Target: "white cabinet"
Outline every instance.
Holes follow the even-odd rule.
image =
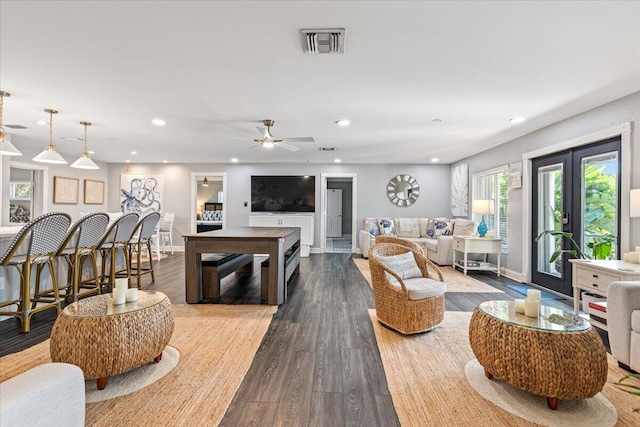
[[[311,247],[314,243],[314,214],[252,214],[249,218],[249,226],[276,227],[297,227],[301,228],[301,257],[309,257]]]
[[[453,236],[453,268],[460,267],[466,276],[468,270],[484,270],[495,271],[498,277],[500,276],[501,244],[502,239],[498,238],[477,237]],[[467,258],[469,253],[480,253],[485,255],[485,262],[474,263],[474,266],[470,266]],[[495,254],[497,257],[497,265],[489,264],[486,261],[486,254]],[[456,252],[462,253],[462,264],[456,263]]]

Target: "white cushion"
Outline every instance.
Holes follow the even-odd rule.
[[[403,280],[408,292],[408,296],[410,300],[418,300],[435,297],[444,294],[446,291],[446,284],[433,279],[421,277],[419,278],[412,278]],[[401,286],[399,282],[394,278],[389,280],[392,285],[400,288]]]
[[[453,235],[458,236],[474,236],[477,227],[473,220],[461,219],[455,219],[454,226]]]
[[[430,239],[426,238],[428,239],[424,239],[424,247],[429,250],[435,252],[437,252],[438,248],[438,239]]]
[[[636,332],[640,333],[640,310],[634,310],[631,315],[631,329]]]
[[[419,231],[420,237],[426,237],[427,235],[427,231],[430,219],[428,218],[418,218],[419,227]]]
[[[420,231],[418,218],[394,218],[394,221],[396,229],[396,235],[400,237],[411,238],[420,238]]]
[[[380,256],[376,258],[385,266],[391,270],[403,279],[408,279],[416,277],[422,277],[422,273],[416,262],[412,252],[408,252],[402,254],[391,256]],[[388,275],[389,278],[394,276]]]

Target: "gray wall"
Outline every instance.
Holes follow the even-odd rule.
[[[469,162],[469,175],[510,163],[522,161],[522,154],[584,136],[631,121],[638,123],[640,119],[640,91],[631,95],[549,126],[499,146],[463,160],[452,166]],[[509,196],[508,233],[509,247],[507,256],[503,256],[502,265],[513,271],[525,273],[523,269],[523,259],[522,242],[529,237],[524,235],[523,198],[523,189],[510,189]],[[640,188],[640,135],[637,128],[632,135],[632,175],[631,188]],[[631,219],[631,247],[640,246],[640,219]]]
[[[342,234],[351,234],[352,232],[352,183],[350,178],[348,182],[343,178],[334,178],[336,179],[329,178],[327,181],[327,189],[338,189],[342,190]]]
[[[165,174],[165,195],[164,202],[165,210],[176,213],[173,238],[177,246],[181,245],[181,236],[190,233],[191,228],[190,211],[191,172],[227,172],[227,191],[225,195],[226,227],[248,225],[250,212],[250,175],[316,175],[316,211],[314,248],[320,248],[320,205],[321,173],[357,173],[358,191],[357,217],[359,229],[362,218],[370,216],[407,216],[411,217],[450,216],[450,169],[448,165],[390,165],[306,164],[152,164],[110,164],[109,171],[109,211],[119,210],[119,188],[120,176],[126,166],[131,168],[131,173],[140,174]],[[391,203],[386,194],[386,186],[390,178],[398,174],[409,174],[415,177],[421,185],[421,196],[415,204],[409,207],[401,208]]]

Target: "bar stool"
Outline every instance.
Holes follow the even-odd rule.
[[[157,227],[156,240],[156,249],[159,260],[160,258],[160,245],[162,245],[162,251],[165,252],[165,237],[168,237],[171,253],[173,255],[172,230],[175,217],[175,212],[168,213],[166,211],[161,222]]]
[[[113,222],[98,245],[96,249],[101,255],[101,263],[102,267],[101,280],[101,285],[105,285],[112,288],[115,282],[117,276],[116,265],[116,257],[119,249],[123,253],[125,269],[123,270],[128,278],[130,271],[130,264],[128,247],[138,220],[138,213],[130,213],[122,216]],[[106,272],[106,265],[109,261],[109,272],[107,276]]]
[[[97,261],[96,248],[104,235],[109,221],[109,216],[105,213],[91,213],[84,216],[71,226],[64,242],[55,256],[62,256],[66,260],[68,268],[68,281],[65,295],[69,301],[76,302],[80,296],[82,296],[94,293],[101,294],[100,279],[100,272],[97,266]],[[87,257],[91,257],[94,279],[82,281],[83,265]],[[83,293],[80,292],[81,289],[87,289]]]
[[[143,276],[151,273],[152,283],[156,280],[154,275],[151,242],[155,234],[155,229],[160,219],[160,214],[157,212],[153,212],[140,219],[133,233],[134,236],[129,243],[129,259],[132,260],[132,255],[135,250],[136,254],[136,266],[135,273],[132,275],[136,277],[136,284],[139,288]],[[149,259],[149,268],[143,268],[141,257],[144,248],[146,248]]]
[[[0,316],[16,316],[20,318],[23,332],[28,332],[30,328],[30,319],[32,314],[54,306],[60,314],[60,303],[54,258],[55,254],[64,240],[71,222],[71,218],[68,214],[60,212],[52,212],[37,217],[24,226],[15,237],[0,260],[1,267],[15,266],[20,275],[20,294],[18,298],[5,301],[0,303],[0,308],[17,304],[17,310],[0,310]],[[49,269],[52,282],[52,289],[41,292],[40,287],[41,272],[46,264]],[[31,281],[32,269],[35,264],[36,272],[35,288],[32,297],[31,288]],[[25,254],[18,254],[20,247],[28,240],[28,246]]]

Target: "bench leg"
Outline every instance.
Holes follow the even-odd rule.
[[[203,290],[203,299],[215,299],[220,297],[220,277],[217,268],[202,268],[203,277],[202,282]]]
[[[261,267],[261,302],[266,303],[268,300],[268,268],[264,267]]]
[[[254,264],[252,259],[250,262],[236,270],[236,274],[241,275],[248,274],[252,274],[253,272]]]

